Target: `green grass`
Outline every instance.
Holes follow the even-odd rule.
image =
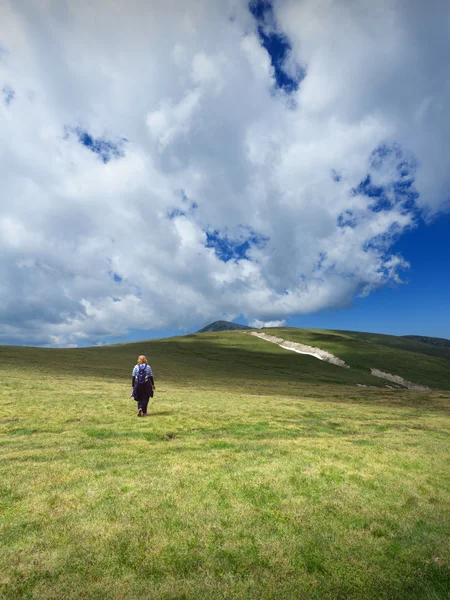
[[[449,393],[445,392],[413,392],[385,389],[382,381],[356,369],[346,370],[285,350],[237,331],[82,350],[51,350],[27,348],[0,348],[0,496],[1,528],[0,595],[2,599],[242,599],[443,599],[449,597],[450,563]],[[138,353],[146,352],[155,371],[157,390],[148,419],[136,419],[134,402],[128,399],[130,372]],[[23,381],[18,365],[22,360],[31,367],[31,379]],[[375,386],[361,389],[355,383]]]
[[[329,351],[345,361],[353,369],[369,373],[372,367],[392,374],[399,375],[409,381],[436,389],[450,390],[450,362],[445,348],[439,348],[417,341],[395,336],[345,331],[333,331],[305,329],[276,328],[268,332],[286,340],[303,343]]]

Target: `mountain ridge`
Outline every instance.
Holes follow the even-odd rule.
[[[429,336],[411,335],[405,335],[400,337],[402,337],[413,340],[418,341],[440,347],[446,347],[450,348],[450,339]]]
[[[426,344],[429,348],[433,348],[438,349],[444,353],[446,358],[450,361],[450,340],[445,338],[441,338],[429,336],[409,335],[402,336],[400,337],[419,343]]]

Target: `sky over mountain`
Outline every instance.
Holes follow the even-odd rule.
[[[450,4],[445,0],[338,0],[283,0],[246,2],[239,0],[65,0],[2,0],[0,10],[0,342],[46,345],[80,345],[127,336],[129,331],[196,328],[219,318],[241,318],[253,324],[281,323],[293,316],[343,308],[403,279],[410,265],[398,248],[403,235],[438,220],[450,209]]]

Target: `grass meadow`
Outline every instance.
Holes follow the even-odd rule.
[[[0,500],[1,524],[0,597],[4,600],[277,599],[333,600],[337,599],[440,600],[450,597],[450,562],[449,391],[419,392],[389,389],[366,373],[335,367],[306,356],[300,356],[238,332],[78,350],[54,350],[0,347]],[[135,402],[129,398],[131,370],[139,353],[146,353],[154,370],[157,388],[148,419],[137,418]]]

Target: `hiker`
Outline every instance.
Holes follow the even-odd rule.
[[[133,389],[130,397],[133,397],[138,404],[138,417],[143,417],[147,416],[147,409],[150,397],[153,397],[153,393],[155,389],[154,379],[151,367],[148,363],[147,359],[144,355],[140,355],[132,372],[132,383]]]

